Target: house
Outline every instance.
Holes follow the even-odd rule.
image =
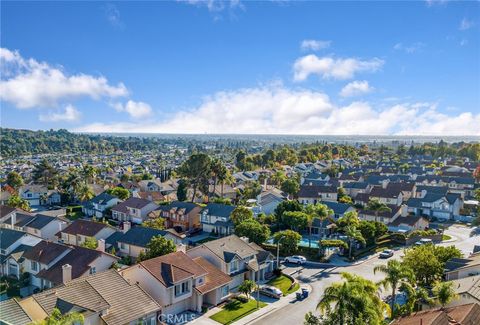
[[[142,289],[150,295],[162,307],[162,314],[174,315],[189,310],[197,312],[201,312],[203,305],[213,306],[217,305],[229,297],[230,293],[229,289],[229,285],[232,280],[231,277],[226,274],[202,257],[192,258],[180,250],[179,251],[144,261],[123,270],[119,273],[131,283],[138,283]]]
[[[50,205],[61,204],[61,196],[58,192],[53,190],[48,190],[44,185],[29,184],[31,185],[25,185],[20,187],[19,192],[20,197],[28,201],[31,206]]]
[[[264,281],[274,269],[274,259],[273,255],[254,243],[249,243],[247,238],[240,238],[235,235],[230,235],[216,240],[204,243],[187,251],[187,255],[193,258],[203,257],[218,268],[223,272],[229,275],[232,279],[230,286],[230,290],[235,290],[244,280],[248,279],[259,282]]]
[[[130,284],[116,271],[112,269],[107,271],[76,279],[21,300],[9,300],[8,303],[2,302],[0,317],[2,323],[21,325],[26,325],[33,321],[39,322],[52,314],[54,308],[59,309],[63,315],[72,311],[81,313],[84,317],[84,325],[106,324],[111,325],[144,324],[158,324],[157,315],[160,311],[160,306],[136,284]],[[8,304],[8,308],[3,309],[4,304]]]
[[[337,220],[342,217],[348,212],[352,212],[355,211],[355,208],[348,204],[336,202],[329,201],[325,201],[320,203],[326,205],[329,209],[333,211],[333,215],[330,216]]]
[[[23,211],[23,210],[7,206],[3,205],[0,205],[0,222],[4,223],[4,221],[14,216],[17,211]]]
[[[201,212],[201,219],[200,221],[205,232],[213,232],[219,235],[224,236],[232,234],[234,231],[234,225],[230,218],[231,214],[235,208],[234,206],[222,204],[213,203],[209,203]]]
[[[153,212],[159,211],[161,217],[165,218],[167,228],[173,228],[181,232],[192,230],[201,227],[200,220],[200,214],[203,208],[195,203],[187,202],[176,201],[166,205],[162,205],[158,207],[159,208]]]
[[[82,211],[86,216],[99,218],[99,219],[104,217],[104,214],[107,209],[112,207],[116,205],[122,201],[115,196],[111,195],[106,192],[102,192],[102,193],[96,196],[90,200],[85,202],[82,207]]]
[[[56,233],[56,236],[61,243],[80,246],[80,245],[84,244],[87,238],[93,238],[97,240],[104,239],[104,240],[114,233],[116,231],[114,227],[104,223],[81,219],[77,219],[64,229]]]
[[[471,303],[467,304],[464,304],[449,308],[437,308],[416,312],[408,316],[402,317],[392,322],[391,325],[455,325],[453,324],[462,325],[469,325],[480,324],[480,305],[475,303]]]
[[[3,227],[8,228],[24,231],[30,234],[46,239],[50,240],[55,238],[55,233],[67,225],[68,220],[64,218],[59,218],[42,214],[34,214],[26,212],[20,210],[12,214],[9,218],[4,220],[2,224]]]
[[[369,184],[365,182],[348,182],[343,184],[343,187],[347,195],[348,195],[353,198],[354,198],[360,193],[367,193],[371,191],[372,185]]]
[[[423,215],[429,217],[435,217],[441,219],[454,219],[455,217],[460,215],[460,210],[463,206],[463,201],[459,193],[447,193],[446,195],[431,193],[427,193],[423,198],[410,198],[407,202],[408,212],[418,215]]]
[[[50,288],[73,279],[100,272],[109,269],[118,258],[104,252],[104,246],[99,245],[99,249],[95,250],[77,246],[72,246],[46,241],[42,241],[23,254],[24,261],[22,266],[24,271],[30,273],[30,277],[31,285],[41,289]],[[65,268],[68,268],[68,272],[66,272]]]
[[[275,188],[270,189],[261,193],[257,196],[257,204],[259,208],[259,212],[261,212],[267,215],[273,214],[277,206],[286,199],[286,195],[281,191]]]
[[[446,280],[449,281],[459,279],[461,279],[472,276],[480,275],[480,253],[469,255],[471,256],[467,258],[453,258],[447,261],[445,265],[445,269],[444,274]]]
[[[387,225],[389,231],[394,232],[409,232],[417,230],[425,230],[429,225],[429,221],[425,218],[421,216],[407,216],[405,217],[400,217],[396,218]]]
[[[161,192],[157,191],[149,191],[147,192],[141,191],[139,192],[134,192],[133,191],[132,196],[135,197],[148,200],[150,201],[157,202],[166,201],[166,199],[164,195]]]
[[[315,204],[321,201],[338,201],[337,188],[332,186],[315,186],[301,185],[298,195],[298,201],[302,204],[306,205],[307,204]]]
[[[457,295],[458,299],[453,300],[448,306],[455,306],[463,304],[474,303],[480,304],[480,276],[468,276],[470,277],[461,278],[456,280],[452,280],[454,290]]]
[[[18,276],[20,269],[18,263],[10,260],[11,255],[25,251],[29,248],[34,246],[42,240],[41,238],[34,236],[23,231],[5,228],[0,228],[0,264],[1,262],[0,273],[3,275],[11,275]],[[18,256],[13,259],[19,258]]]
[[[382,203],[390,205],[396,205],[398,206],[402,204],[403,200],[403,195],[401,189],[398,187],[391,187],[389,183],[386,188],[383,188],[378,186],[374,186],[369,193],[370,199],[375,199]]]
[[[147,219],[147,214],[152,211],[158,208],[158,205],[148,200],[134,197],[131,197],[125,201],[118,204],[111,209],[112,213],[112,218],[119,221],[126,221],[135,223],[140,224]]]
[[[174,188],[168,183],[166,182],[162,183],[159,179],[155,179],[151,180],[142,180],[138,182],[138,185],[142,193],[143,192],[158,192],[164,196],[174,192]]]
[[[183,244],[182,243],[183,238],[180,238],[169,232],[165,230],[160,230],[152,228],[137,226],[131,228],[124,226],[124,234],[117,239],[117,245],[119,249],[117,253],[123,256],[129,256],[133,258],[137,258],[141,252],[145,252],[147,245],[153,237],[157,236],[161,236],[171,240],[177,245]]]

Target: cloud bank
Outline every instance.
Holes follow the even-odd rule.
[[[197,107],[179,112],[167,120],[152,122],[147,121],[132,123],[94,123],[75,129],[80,132],[121,132],[215,134],[323,134],[342,135],[347,134],[370,135],[396,134],[407,135],[480,135],[480,114],[464,113],[457,116],[450,116],[439,112],[434,104],[424,103],[404,103],[376,109],[369,102],[357,101],[345,106],[337,106],[325,93],[301,89],[292,90],[280,85],[269,86],[220,92],[208,97]]]

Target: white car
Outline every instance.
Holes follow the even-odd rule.
[[[299,264],[299,265],[303,264],[307,261],[305,257],[304,256],[294,255],[295,256],[290,256],[285,258],[285,262],[288,263]]]

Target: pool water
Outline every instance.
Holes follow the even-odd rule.
[[[308,237],[302,237],[301,242],[300,240],[299,246],[305,247],[309,247],[309,243]],[[310,247],[315,248],[319,248],[318,241],[318,239],[312,238],[311,241],[311,245]],[[271,238],[266,242],[269,244],[274,244],[273,238]]]

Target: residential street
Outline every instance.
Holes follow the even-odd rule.
[[[304,315],[309,311],[315,310],[316,305],[320,299],[324,289],[331,284],[340,280],[342,272],[348,272],[353,273],[374,281],[378,281],[382,279],[382,274],[374,274],[373,270],[376,265],[382,264],[386,264],[389,259],[380,259],[376,255],[358,264],[349,266],[325,268],[311,267],[293,267],[289,266],[284,269],[284,272],[291,274],[301,283],[307,283],[313,288],[309,298],[301,302],[294,302],[280,309],[266,315],[251,323],[259,325],[284,324],[299,324],[303,323]],[[472,228],[454,225],[445,231],[445,234],[452,236],[452,240],[446,243],[439,244],[443,246],[455,245],[466,255],[471,253],[475,244],[480,244],[480,239],[478,231],[471,237]],[[398,259],[403,255],[403,250],[397,250],[392,258]]]

